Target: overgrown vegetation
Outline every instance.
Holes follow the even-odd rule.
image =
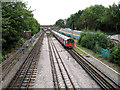
[[[119,65],[120,67],[120,47],[114,47],[113,49],[112,47],[110,59],[111,62]]]
[[[57,21],[56,20],[56,25],[63,27],[61,28],[65,27],[68,27],[72,29],[82,30],[86,29],[87,31],[87,29],[98,30],[98,29],[104,32],[108,32],[109,34],[114,33],[120,33],[120,17],[119,19],[120,13],[120,4],[118,5],[114,4],[110,6],[108,7],[110,8],[107,8],[101,5],[97,5],[91,6],[87,8],[84,10],[80,10],[76,13],[71,15],[69,18],[65,19],[61,19]]]
[[[85,47],[94,51],[95,52],[101,51],[99,50],[102,46],[102,48],[107,48],[109,44],[109,42],[107,38],[104,34],[105,33],[103,33],[99,31],[95,32],[95,31],[90,32],[92,31],[84,31],[86,32],[82,32],[80,36],[80,39],[78,40],[78,44],[81,44],[81,46]]]
[[[82,32],[78,41],[78,45],[82,45],[80,46],[90,49],[96,53],[97,54],[101,55],[101,48],[107,49],[110,50],[110,57],[108,58],[107,59],[113,63],[120,65],[120,48],[116,46],[115,45],[112,41],[109,41],[111,40],[107,38],[104,33],[103,33],[99,31],[91,31],[93,32],[89,31],[85,31],[83,32]]]
[[[33,19],[33,15],[31,10],[27,9],[26,4],[27,3],[17,2],[2,2],[2,53],[3,57],[9,53],[10,51],[11,53],[11,50],[17,46],[22,45],[25,41],[22,37],[23,32],[26,31],[30,31],[32,32],[32,36],[33,35],[38,32],[39,32],[40,28],[40,25],[34,17]]]
[[[77,48],[75,46],[74,49],[75,50],[81,54],[85,56],[86,54]]]

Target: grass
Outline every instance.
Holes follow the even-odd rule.
[[[94,53],[93,51],[84,47],[82,47],[82,46],[77,44],[77,40],[76,42],[76,46],[90,53],[92,53],[93,56],[97,58],[102,58],[101,54]]]
[[[94,53],[94,57],[95,56],[98,58],[102,58],[102,56],[100,54]]]
[[[78,45],[76,42],[76,46],[83,49],[84,50],[86,50],[90,52],[94,52],[91,50],[81,46],[82,45]]]
[[[75,47],[73,47],[74,49],[75,50],[81,54],[85,56],[86,55],[88,54],[86,54],[77,48]]]

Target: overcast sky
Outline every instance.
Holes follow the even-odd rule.
[[[70,17],[70,15],[75,13],[79,11],[79,10],[83,10],[87,7],[91,7],[89,6],[97,4],[100,5],[100,4],[106,7],[109,7],[107,6],[114,4],[112,3],[118,4],[118,3],[120,0],[23,0],[23,1],[27,2],[26,1],[28,2],[28,6],[26,7],[30,7],[31,5],[31,10],[36,10],[33,13],[35,18],[36,18],[41,25],[51,25],[55,24],[55,22],[59,19],[68,19],[66,18]]]

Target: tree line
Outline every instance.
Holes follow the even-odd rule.
[[[30,31],[32,32],[32,36],[33,35],[38,32],[39,32],[40,28],[40,25],[35,18],[34,18],[31,10],[27,9],[26,5],[28,4],[21,2],[2,2],[2,54],[3,56],[10,52],[12,49],[13,48],[14,48],[25,41],[24,40],[22,37],[23,32],[26,31]]]
[[[67,27],[73,29],[81,30],[85,29],[88,30],[86,29],[93,30],[100,30],[106,32],[111,32],[120,33],[120,4],[116,5],[117,4],[114,4],[112,5],[107,8],[101,5],[97,5],[91,6],[87,8],[84,10],[80,10],[76,13],[71,15],[69,18],[65,19],[60,19],[56,21],[55,25],[56,25],[63,28]]]

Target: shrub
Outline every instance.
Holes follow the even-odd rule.
[[[103,48],[107,48],[108,46],[108,39],[105,35],[105,34],[100,31],[96,31],[98,32],[92,32],[95,34],[93,34],[95,38],[95,42],[100,46]]]
[[[108,46],[108,40],[106,36],[105,37],[105,33],[104,35],[103,33],[99,31],[95,32],[96,31],[92,32],[89,31],[85,32],[87,31],[83,32],[82,32],[78,41],[78,44],[82,44],[80,45],[82,46],[89,49],[93,50],[95,52],[99,52],[101,47],[103,48],[107,48]]]
[[[116,47],[112,48],[110,59],[110,61],[119,65],[120,67],[120,48],[119,47]]]
[[[96,43],[94,49],[92,50],[96,53],[99,53],[100,55],[101,51],[101,48],[98,43]]]
[[[92,50],[96,53],[101,53],[101,48],[105,48],[106,50],[106,48],[110,50],[110,57],[106,59],[109,59],[110,62],[117,64],[120,66],[120,47],[115,47],[115,43],[113,42],[105,36],[105,34],[99,31],[95,32],[96,31],[92,32],[88,31],[89,32],[82,32],[78,41],[78,44],[84,47]]]
[[[89,34],[87,35],[82,37],[81,41],[81,45],[84,47],[89,48],[87,49],[92,49],[93,50],[95,44],[94,40],[94,36]]]
[[[20,38],[22,39],[19,39],[18,43],[16,44],[21,45],[25,42],[24,38]]]
[[[110,49],[114,47],[115,47],[115,42],[114,42],[109,39],[108,44],[108,45]]]

